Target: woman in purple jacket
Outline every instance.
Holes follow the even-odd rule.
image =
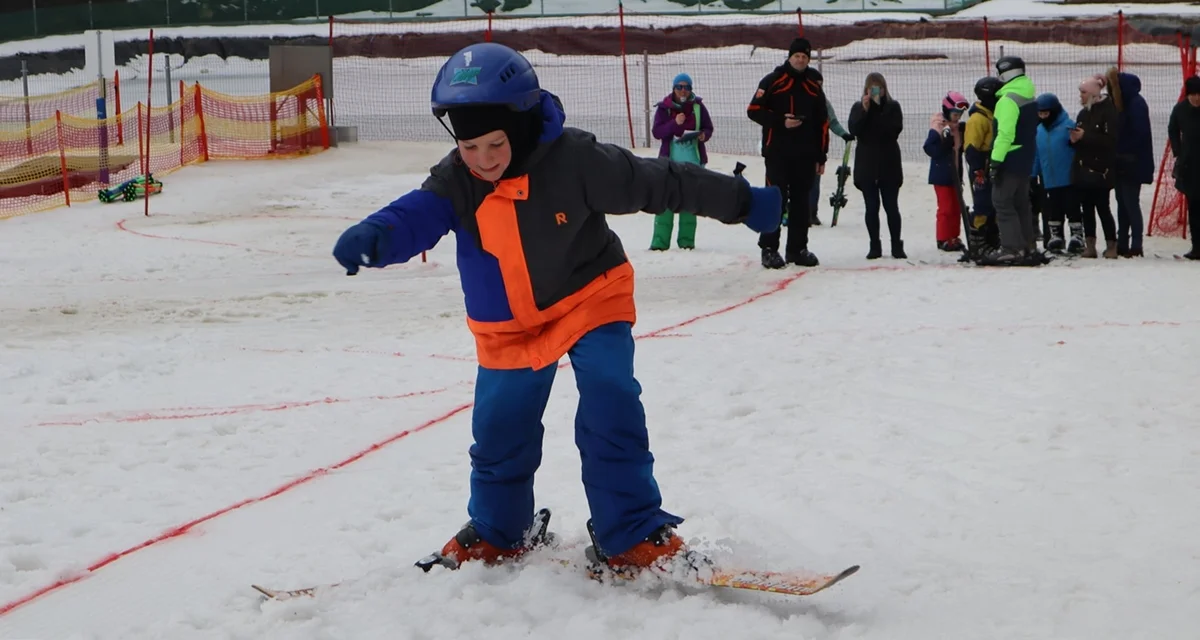
[[[707,165],[705,143],[713,135],[713,125],[709,114],[700,97],[694,95],[692,80],[688,74],[680,73],[674,79],[672,93],[664,98],[658,105],[653,126],[653,136],[661,142],[659,157],[666,157],[679,162]],[[674,224],[674,212],[666,210],[656,215],[651,250],[664,251],[669,248]],[[680,249],[695,249],[696,217],[694,213],[679,212],[680,221],[677,242]]]

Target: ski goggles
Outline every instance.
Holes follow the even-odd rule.
[[[679,84],[674,84],[674,90],[691,91],[692,87],[690,84]]]
[[[954,111],[965,112],[970,107],[969,103],[964,101],[960,101],[953,104],[953,108],[950,110]]]

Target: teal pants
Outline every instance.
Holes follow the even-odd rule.
[[[667,250],[670,246],[676,212],[665,210],[655,216],[654,230],[651,246],[651,250]],[[679,228],[677,240],[678,247],[682,249],[695,249],[695,234],[697,223],[696,214],[679,211]],[[697,144],[693,141],[682,143],[678,141],[673,141],[669,157],[676,162],[699,164],[699,150]]]

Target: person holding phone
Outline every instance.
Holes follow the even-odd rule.
[[[892,98],[883,75],[873,71],[865,79],[862,99],[852,106],[848,120],[849,132],[859,141],[854,156],[853,181],[855,186],[863,195],[865,218],[870,244],[866,259],[877,259],[883,255],[880,237],[880,207],[886,211],[892,258],[906,259],[902,237],[902,223],[898,203],[899,192],[903,182],[903,169],[898,139],[903,129],[903,114],[899,102]]]
[[[1190,215],[1188,215],[1191,244],[1191,250],[1181,257],[1191,260],[1200,260],[1200,76],[1191,76],[1185,82],[1184,92],[1187,96],[1176,105],[1171,112],[1168,127],[1169,146],[1175,160],[1173,175],[1177,189],[1184,194]]]
[[[652,131],[655,138],[661,141],[659,157],[666,157],[677,162],[706,166],[708,160],[705,144],[713,135],[714,127],[710,116],[700,97],[694,94],[692,78],[684,72],[674,77],[672,92],[659,103],[656,112]],[[655,216],[654,230],[650,250],[661,251],[669,249],[676,213],[668,209]],[[679,248],[688,250],[695,249],[696,214],[688,212],[679,212],[679,228],[677,242]]]
[[[1083,81],[1079,87],[1081,109],[1076,118],[1076,128],[1069,133],[1070,144],[1075,151],[1072,179],[1081,203],[1085,240],[1083,258],[1097,258],[1096,217],[1099,216],[1106,243],[1103,256],[1112,260],[1118,257],[1116,226],[1111,210],[1110,195],[1116,181],[1117,142],[1118,136],[1118,112],[1112,101],[1102,93],[1105,83],[1103,76],[1094,76]]]
[[[789,48],[787,60],[762,79],[747,109],[747,116],[762,127],[762,154],[765,160],[767,185],[778,186],[783,195],[783,206],[788,212],[786,249],[784,257],[779,254],[781,230],[761,235],[758,244],[762,252],[763,268],[775,269],[784,268],[789,263],[807,267],[819,266],[818,258],[808,248],[810,224],[809,198],[814,178],[824,173],[828,149],[828,116],[825,94],[813,71],[809,68],[811,45],[806,38],[795,38]]]

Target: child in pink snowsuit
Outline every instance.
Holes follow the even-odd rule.
[[[963,245],[960,238],[962,212],[962,168],[963,140],[965,125],[961,118],[970,105],[962,94],[952,91],[943,98],[941,113],[931,116],[930,131],[923,146],[924,151],[930,158],[929,183],[934,186],[937,199],[937,211],[936,236],[938,249],[949,252],[963,251]]]

